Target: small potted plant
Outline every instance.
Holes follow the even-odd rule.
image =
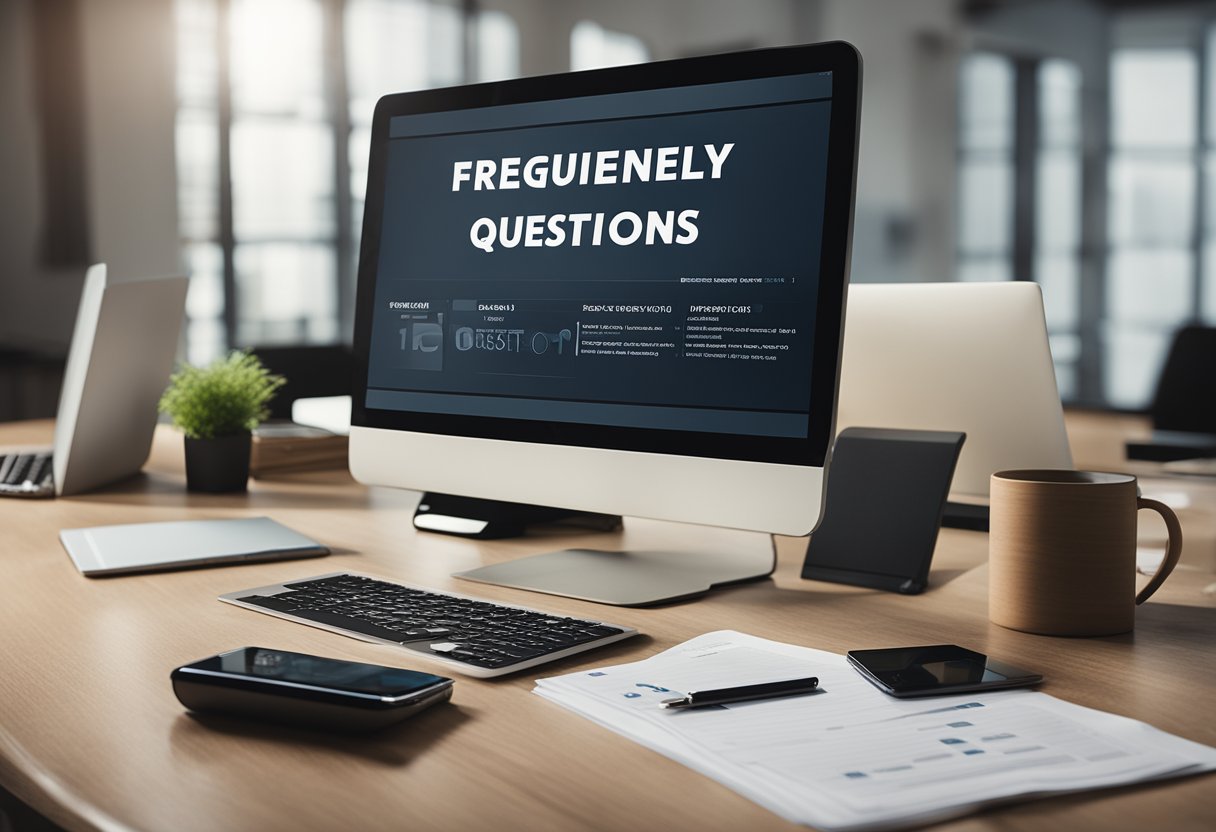
[[[203,368],[185,364],[173,376],[159,403],[159,410],[170,417],[174,425],[185,434],[187,490],[217,493],[246,490],[249,472],[252,430],[269,415],[268,404],[286,380],[270,373],[255,355],[239,351],[235,351]]]

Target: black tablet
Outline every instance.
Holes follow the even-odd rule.
[[[839,433],[833,452],[823,520],[810,539],[802,572],[802,578],[852,584],[915,595],[925,589],[945,505],[965,435],[960,432],[851,427]]]

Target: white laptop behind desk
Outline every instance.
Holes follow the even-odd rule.
[[[157,419],[157,403],[171,374],[182,323],[188,280],[184,276],[114,283],[108,282],[105,264],[92,265],[86,275],[61,390],[50,464],[53,474],[53,493],[45,474],[0,486],[0,496],[43,496],[80,494],[139,472],[147,458]],[[21,464],[28,470],[46,469],[46,454],[23,448],[26,453],[5,455],[0,466],[0,481],[18,472]],[[31,455],[38,461],[33,463],[20,459]]]
[[[963,431],[966,437],[953,480],[952,499],[986,502],[991,472],[1020,468],[1073,468],[1049,345],[1040,286],[1029,282],[1002,283],[852,284],[848,295],[837,422],[837,432],[851,426]]]

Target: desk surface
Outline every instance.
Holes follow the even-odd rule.
[[[180,438],[161,427],[146,474],[99,494],[53,501],[0,500],[0,625],[4,633],[4,668],[0,675],[0,784],[68,829],[228,830],[323,829],[683,830],[794,829],[791,825],[716,783],[531,694],[533,672],[486,682],[458,676],[452,707],[439,708],[380,736],[352,739],[222,721],[205,725],[185,714],[168,685],[171,668],[222,650],[256,645],[428,669],[425,660],[219,603],[219,593],[346,568],[400,580],[636,626],[646,635],[547,667],[544,675],[642,658],[704,632],[724,628],[834,651],[895,644],[957,642],[1044,672],[1046,692],[1077,703],[1124,714],[1193,740],[1216,745],[1215,597],[1202,592],[1213,576],[1197,571],[1179,571],[1139,612],[1135,635],[1097,639],[1049,639],[1002,629],[986,621],[986,535],[945,529],[940,538],[928,593],[914,598],[799,579],[804,540],[778,539],[779,565],[773,578],[721,591],[701,600],[653,609],[621,609],[454,580],[449,573],[559,546],[677,546],[690,540],[688,527],[631,521],[623,535],[558,535],[489,544],[415,532],[410,524],[417,493],[363,488],[339,471],[252,482],[248,496],[197,496],[184,492]],[[79,576],[56,538],[61,527],[266,514],[331,545],[337,552],[328,558],[103,579]],[[1207,829],[1216,815],[1216,780],[1210,776],[1004,807],[939,827],[953,830],[1086,829]],[[50,424],[43,422],[0,425],[0,444],[49,441]]]

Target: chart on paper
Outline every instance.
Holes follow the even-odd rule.
[[[640,662],[539,680],[535,692],[716,779],[788,819],[828,829],[881,827],[959,814],[983,804],[1023,796],[1099,788],[1216,768],[1216,750],[1154,730],[1144,723],[1066,703],[1045,694],[1021,690],[902,701],[886,696],[860,677],[841,656],[725,631],[706,635]],[[797,678],[811,674],[820,677],[820,693],[680,711],[660,708],[662,700],[692,691]]]

